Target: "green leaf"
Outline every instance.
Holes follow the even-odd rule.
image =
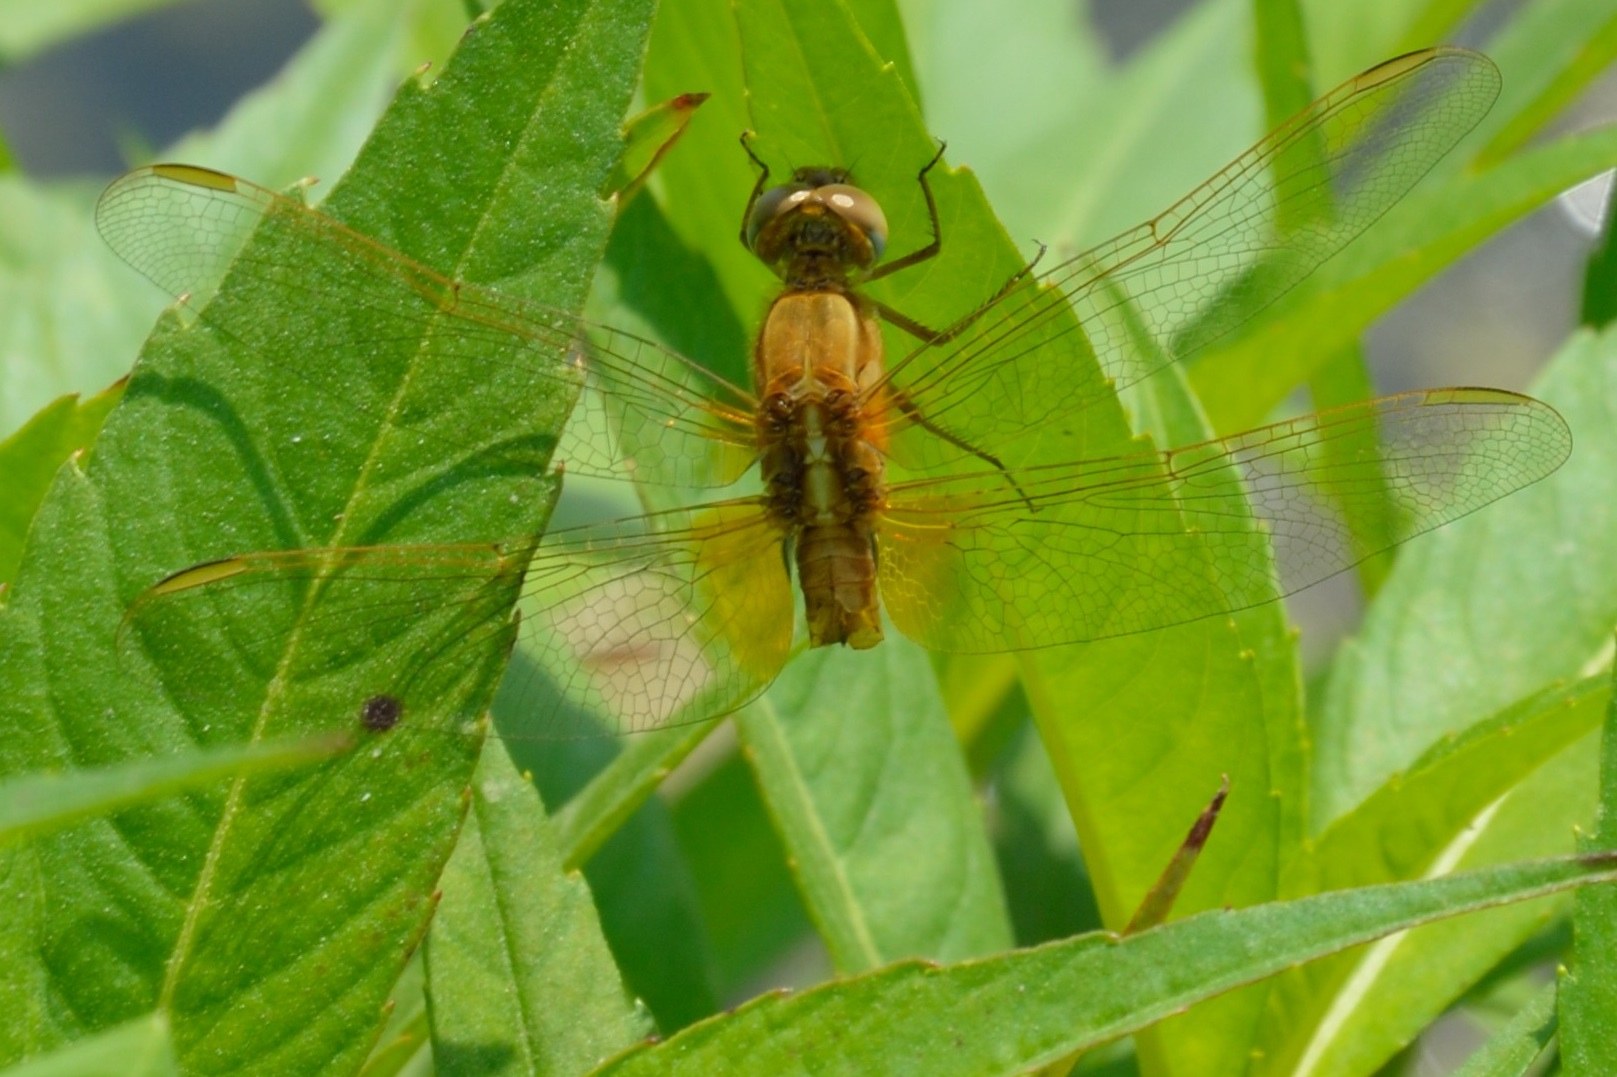
[[[436,1067],[441,1074],[571,1074],[581,1072],[650,1032],[649,1024],[629,1001],[601,931],[588,887],[577,876],[565,872],[537,794],[497,744],[486,749],[473,780],[471,813],[441,882],[443,897],[428,934],[425,952]]]
[[[267,742],[239,747],[230,746],[100,768],[17,776],[0,783],[0,845],[37,838],[58,829],[241,776],[308,767],[353,746],[350,738],[327,737],[285,742]]]
[[[1065,100],[1065,116],[1049,121],[1046,136],[1004,165],[974,162],[1014,237],[1042,241],[1057,250],[1085,248],[1157,214],[1263,134],[1261,102],[1242,49],[1231,44],[1251,39],[1249,0],[1218,0],[1194,7],[1123,67],[1085,92]]]
[[[1102,921],[1093,900],[1091,883],[1063,797],[1048,757],[1030,725],[1023,725],[991,779],[994,797],[990,823],[1017,942],[1025,946],[1098,929]]]
[[[73,454],[87,452],[108,412],[122,396],[123,384],[119,383],[81,403],[76,394],[58,398],[12,435],[0,441],[0,473],[6,476],[0,491],[0,586],[12,579],[20,561],[28,529],[58,467]]]
[[[597,1074],[880,1072],[896,1057],[914,1071],[937,1075],[1021,1072],[1146,1026],[1194,1002],[1305,960],[1423,922],[1616,877],[1609,861],[1567,859],[1502,867],[1449,878],[1323,895],[1248,909],[1211,911],[1126,938],[1098,934],[948,967],[906,962],[793,996],[768,996],[654,1046],[638,1049],[599,1069]]]
[[[1272,130],[1306,107],[1318,95],[1311,79],[1305,24],[1298,0],[1254,0],[1255,46],[1253,52],[1259,84],[1262,90],[1265,107],[1266,126]]]
[[[473,369],[434,345],[431,312],[402,335],[400,322],[364,323],[383,312],[358,295],[344,313],[341,251],[294,244],[300,233],[264,228],[248,260],[294,266],[301,291],[263,282],[244,290],[226,279],[200,323],[165,322],[86,469],[65,468],[41,510],[11,603],[0,611],[0,701],[6,772],[101,764],[353,723],[377,687],[411,674],[401,728],[309,777],[237,781],[225,795],[193,795],[36,843],[24,896],[39,918],[31,939],[6,936],[4,989],[27,1000],[42,1019],[4,1045],[9,1059],[156,1008],[171,1021],[180,1058],[191,1068],[248,1065],[311,1072],[355,1068],[377,1034],[383,1000],[425,928],[437,879],[460,825],[476,742],[412,734],[411,720],[484,708],[504,656],[504,630],[464,634],[454,612],[393,625],[401,635],[363,663],[322,668],[317,634],[266,637],[272,603],[198,601],[115,650],[115,635],[128,602],[166,572],[210,557],[263,547],[536,533],[547,513],[554,486],[533,468],[493,469],[490,462],[548,447],[569,401],[490,350]],[[576,310],[605,239],[610,212],[596,197],[611,168],[649,14],[638,0],[511,1],[472,31],[430,92],[408,83],[326,211],[462,279],[498,281],[518,294]],[[447,664],[412,667],[411,646],[436,638]],[[200,704],[189,718],[170,710],[171,700]],[[97,945],[83,946],[85,920],[97,923]],[[338,371],[344,393],[316,366]]]
[[[923,956],[952,961],[1009,946],[1009,921],[982,819],[925,652],[900,638],[890,638],[870,655],[839,649],[818,649],[795,659],[765,700],[738,715],[738,730],[812,916],[839,971],[863,971],[902,957]]]
[[[166,1021],[159,1014],[135,1019],[51,1053],[4,1069],[4,1077],[100,1077],[111,1072],[126,1077],[176,1077],[182,1072],[176,1060]]]
[[[702,262],[694,276],[683,262],[656,261],[647,266],[648,283],[668,307],[663,318],[654,319],[664,339],[712,369],[744,381],[750,362],[750,342],[763,298],[771,292],[775,279],[739,241],[742,211],[755,177],[737,138],[749,127],[735,18],[728,6],[695,0],[670,0],[660,4],[648,46],[642,93],[650,100],[663,100],[688,92],[709,92],[711,96],[693,120],[679,146],[657,169],[664,216],[656,223],[668,233],[659,237],[658,249],[685,251],[684,262]],[[678,289],[680,302],[669,304],[661,266],[671,264],[693,287]]]
[[[1485,911],[1470,923],[1445,922],[1379,941],[1359,953],[1331,959],[1353,964],[1352,972],[1311,1035],[1296,1043],[1304,1049],[1299,1066],[1313,1066],[1320,1074],[1345,1075],[1373,1072],[1412,1042],[1469,989],[1525,943],[1565,916],[1571,902],[1560,897]],[[1443,850],[1432,871],[1468,870],[1508,861],[1519,854],[1541,855],[1570,849],[1573,829],[1588,825],[1595,775],[1593,738],[1575,743],[1520,783],[1493,813],[1481,817],[1477,833],[1460,835]],[[1271,1073],[1294,1073],[1277,1057]]]
[[[1575,898],[1573,915],[1574,949],[1572,970],[1562,975],[1559,999],[1560,1037],[1567,1071],[1576,1074],[1595,1074],[1617,1069],[1617,887],[1599,887]],[[1612,692],[1601,737],[1600,800],[1594,831],[1578,843],[1583,851],[1617,848],[1617,692]]]
[[[1453,1077],[1522,1077],[1543,1071],[1538,1066],[1557,1030],[1556,1011],[1556,986],[1551,984],[1540,989],[1528,1005],[1524,1007],[1456,1072]]]

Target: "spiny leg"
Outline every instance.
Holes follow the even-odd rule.
[[[750,252],[752,248],[748,236],[748,226],[754,206],[764,190],[770,174],[767,164],[751,149],[751,141],[755,133],[749,130],[742,132],[739,141],[744,151],[760,172],[744,207],[739,234],[740,243]]]
[[[1038,508],[1016,480],[1014,476],[998,457],[973,445],[968,441],[931,422],[901,388],[889,386],[887,392],[890,402],[902,413],[918,426],[957,448],[980,459],[1001,473],[1006,482],[1027,505],[1030,512],[1037,512]]]
[[[917,174],[917,181],[921,187],[927,206],[932,235],[930,243],[903,257],[878,267],[867,276],[866,281],[879,280],[895,272],[919,264],[936,256],[941,250],[940,220],[934,197],[927,179],[928,173],[940,162],[947,145],[940,140],[935,154]]]

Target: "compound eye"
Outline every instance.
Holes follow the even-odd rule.
[[[748,247],[757,253],[757,241],[761,232],[773,221],[809,199],[813,192],[813,188],[804,183],[792,183],[771,188],[760,195],[754,204],[747,221],[746,234]]]
[[[881,257],[884,251],[888,233],[888,226],[884,213],[875,199],[859,188],[848,184],[829,184],[818,188],[816,192],[819,200],[834,212],[843,220],[861,231],[871,244],[876,260]]]

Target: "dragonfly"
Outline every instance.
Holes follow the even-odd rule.
[[[754,347],[751,385],[739,385],[656,342],[452,279],[284,195],[194,165],[151,165],[113,182],[96,210],[101,233],[125,260],[280,371],[339,395],[364,374],[327,360],[363,347],[378,318],[399,340],[434,339],[434,361],[552,384],[576,399],[554,457],[563,474],[633,481],[651,510],[628,518],[491,541],[300,548],[239,553],[181,570],[150,587],[130,614],[137,631],[154,633],[199,608],[274,591],[330,669],[382,645],[415,655],[352,699],[350,713],[378,732],[412,721],[416,698],[465,670],[479,641],[513,637],[512,598],[520,588],[520,636],[537,669],[533,728],[543,736],[643,730],[730,714],[766,689],[798,646],[877,647],[888,626],[934,651],[988,653],[1067,645],[1165,628],[1270,603],[1543,478],[1568,456],[1571,435],[1550,406],[1501,389],[1440,388],[1373,399],[1189,446],[1031,464],[1022,448],[1103,400],[1229,338],[1384,215],[1483,117],[1499,90],[1498,70],[1478,53],[1437,48],[1387,61],[1326,94],[1158,216],[1084,253],[1013,276],[945,327],[926,327],[865,294],[862,286],[935,257],[944,241],[926,166],[917,173],[933,233],[928,243],[893,258],[881,205],[841,168],[802,169],[777,186],[760,159],[740,238],[781,280]],[[237,297],[265,289],[294,290],[314,329],[258,326]],[[340,293],[303,280],[287,252],[319,249],[353,283]],[[278,654],[291,629],[255,615],[240,630]],[[1076,343],[1094,363],[1060,370],[1037,360],[1051,345]],[[887,355],[882,322],[914,343]],[[452,613],[412,636],[424,613]],[[368,316],[363,330],[346,315],[357,303]]]

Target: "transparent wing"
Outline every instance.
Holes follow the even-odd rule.
[[[913,482],[894,487],[880,534],[879,581],[883,600],[899,629],[931,649],[959,652],[1005,651],[1127,635],[1255,606],[1301,589],[1422,532],[1441,526],[1551,473],[1570,453],[1570,431],[1551,407],[1524,396],[1488,389],[1444,389],[1398,395],[1336,409],[1169,452],[1023,469],[1013,490],[1000,472]]]
[[[1499,72],[1486,57],[1459,49],[1435,49],[1391,60],[1347,82],[1277,129],[1160,216],[1058,266],[994,303],[947,343],[919,348],[890,365],[887,389],[915,407],[889,412],[894,455],[909,468],[928,468],[962,458],[961,447],[925,428],[928,423],[989,454],[1058,418],[1070,419],[1096,399],[1188,358],[1229,335],[1302,281],[1392,207],[1485,115],[1499,91]],[[1103,375],[1073,357],[1087,346]]]
[[[659,525],[657,532],[620,533],[612,526],[553,532],[539,544],[408,545],[254,553],[192,567],[146,591],[128,613],[126,635],[157,671],[169,670],[169,692],[209,714],[227,714],[236,700],[263,698],[265,691],[314,693],[339,721],[376,727],[379,708],[404,728],[456,731],[473,726],[481,716],[444,687],[457,685],[518,642],[535,661],[520,672],[517,735],[547,738],[640,731],[721,716],[741,706],[774,679],[790,650],[794,605],[777,532],[750,499],[624,522],[630,526]],[[517,622],[509,613],[520,587]],[[207,671],[193,681],[184,670]]]
[[[219,172],[186,165],[158,165],[130,172],[110,185],[97,204],[97,224],[106,241],[129,264],[192,307],[208,324],[259,352],[270,367],[287,370],[339,399],[351,399],[363,379],[366,357],[383,348],[431,339],[435,362],[461,363],[481,380],[502,376],[554,382],[582,393],[557,456],[571,472],[685,487],[728,485],[753,460],[752,396],[672,352],[644,340],[463,282],[455,282],[294,200]],[[277,295],[297,317],[265,326],[264,297]],[[312,250],[320,251],[321,270],[310,270]],[[255,296],[251,305],[231,300],[244,292]]]

